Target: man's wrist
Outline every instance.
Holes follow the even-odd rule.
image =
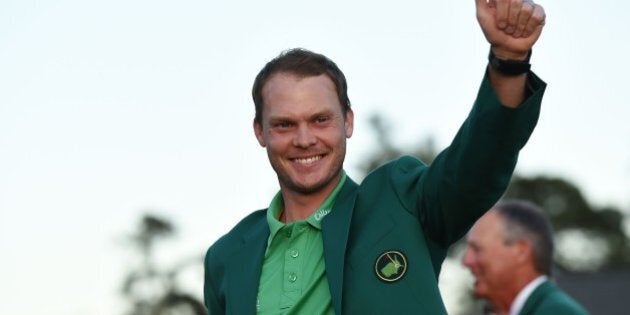
[[[531,49],[524,51],[518,51],[518,52],[506,50],[501,48],[497,46],[491,46],[490,48],[490,52],[494,54],[497,58],[499,58],[503,60],[528,60],[531,55]]]
[[[493,48],[491,48],[488,58],[489,62],[489,66],[494,70],[499,73],[506,76],[515,76],[523,74],[529,72],[531,65],[529,62],[532,53],[531,48],[524,57],[521,55],[515,55],[518,57],[512,58],[504,58],[505,54],[500,55],[502,56],[497,56]]]

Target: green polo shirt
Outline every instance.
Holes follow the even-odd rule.
[[[338,193],[346,180],[345,171],[340,181],[332,192],[313,214],[304,220],[300,220],[285,224],[278,220],[280,214],[284,207],[282,196],[280,192],[276,194],[271,203],[267,212],[267,219],[270,229],[270,233],[265,254],[259,285],[256,309],[258,314],[334,314],[328,283],[325,271],[325,266],[321,228],[321,220],[331,211]]]

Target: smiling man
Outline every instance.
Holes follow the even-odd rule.
[[[302,74],[277,69],[266,78],[266,83],[255,86],[254,95],[261,93],[260,98],[268,105],[254,123],[255,134],[261,146],[266,147],[270,163],[277,175],[286,207],[292,209],[291,214],[284,211],[280,214],[288,222],[305,219],[314,211],[308,204],[313,203],[320,204],[340,181],[346,150],[346,139],[352,135],[353,127],[353,112],[348,108],[341,107],[335,84],[326,74]],[[308,63],[309,52],[296,50],[285,55],[304,59],[297,62]],[[259,81],[265,80],[262,74]],[[310,62],[317,62],[315,58]],[[299,203],[289,204],[294,201]]]
[[[467,237],[467,246],[462,261],[475,277],[474,292],[476,296],[488,300],[492,306],[495,313],[499,315],[583,315],[587,313],[579,304],[549,281],[551,273],[553,253],[553,237],[550,224],[540,208],[529,202],[512,200],[499,203],[484,215],[474,224]]]
[[[253,212],[209,248],[205,261],[204,301],[211,314],[446,314],[437,285],[439,272],[449,246],[466,233],[468,229],[504,192],[516,163],[519,150],[525,145],[537,121],[545,84],[530,71],[529,59],[532,47],[541,33],[545,17],[543,7],[528,1],[476,0],[477,18],[490,47],[489,63],[472,110],[451,144],[428,166],[414,157],[402,157],[378,168],[357,185],[343,170],[347,139],[352,136],[354,116],[347,93],[346,78],[336,64],[325,56],[302,49],[289,50],[267,63],[256,77],[252,92],[256,111],[253,123],[254,133],[260,145],[266,149],[270,163],[277,175],[280,189],[267,208]]]

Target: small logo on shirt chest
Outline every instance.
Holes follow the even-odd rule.
[[[328,214],[330,213],[331,209],[320,209],[316,211],[314,215],[315,220],[320,221]]]

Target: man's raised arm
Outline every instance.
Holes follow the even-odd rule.
[[[491,46],[491,55],[488,70],[489,79],[496,92],[501,103],[507,107],[516,108],[522,103],[526,96],[526,87],[527,73],[529,69],[529,58],[533,46],[539,37],[545,22],[545,13],[543,7],[529,0],[476,0],[476,7],[477,19],[487,40]]]

